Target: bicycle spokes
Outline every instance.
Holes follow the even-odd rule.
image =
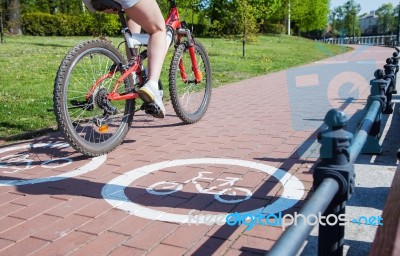
[[[108,42],[101,40],[91,40],[75,47],[66,57],[60,66],[55,85],[55,112],[60,129],[75,149],[87,155],[94,156],[103,154],[113,149],[121,143],[127,132],[133,115],[134,107],[134,93],[127,92],[127,88],[132,88],[131,79],[126,76],[122,80],[121,77],[125,74],[124,65],[124,60],[120,53]]]
[[[93,110],[93,102],[90,101],[92,100],[81,101],[75,100],[71,100],[70,103],[70,107],[69,105],[68,109],[72,109],[79,108],[89,111]]]

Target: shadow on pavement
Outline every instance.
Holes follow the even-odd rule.
[[[162,196],[155,196],[148,193],[145,186],[133,186],[117,188],[119,190],[123,190],[128,199],[146,207],[159,207],[202,210],[212,209],[214,211],[226,213],[235,211],[242,212],[264,207],[267,203],[271,203],[276,200],[276,196],[266,196],[269,191],[279,182],[271,175],[253,194],[252,198],[257,199],[245,201],[236,205],[224,205],[215,202],[214,195],[206,194],[195,192],[178,191],[172,195]],[[62,180],[32,185],[16,186],[17,191],[27,194],[38,195],[44,194],[51,195],[65,195],[84,196],[99,199],[103,199],[102,190],[106,184],[103,182],[97,182],[83,177],[79,178],[70,178]],[[373,188],[369,188],[357,187],[353,196],[357,199],[351,201],[349,205],[353,206],[372,207],[379,209],[383,209],[384,201],[388,192],[388,188],[381,187]],[[276,159],[268,157],[255,158],[255,160],[263,161],[284,162],[277,168],[289,171],[294,164],[315,163],[312,161],[300,159],[303,153],[304,146],[300,145],[298,149],[287,159]],[[88,160],[88,158],[69,151],[65,151],[61,149],[47,148],[37,148],[35,149],[27,149],[26,152],[38,154],[45,154],[51,157],[71,157],[74,162],[80,162]],[[224,243],[225,239],[208,239],[205,243],[200,246],[198,250],[193,253],[193,255],[205,255],[214,252]],[[214,237],[230,237],[238,228],[224,225],[217,230]],[[355,125],[362,116],[362,110],[356,112],[349,121],[349,131],[354,132]],[[346,240],[346,245],[350,246],[349,254],[354,248],[366,248],[369,243]],[[244,247],[241,250],[243,255],[263,254],[267,252],[262,250]],[[310,141],[315,141],[319,131],[325,126],[322,126],[308,137],[304,143],[309,147]],[[59,143],[64,140],[57,134],[53,134],[47,138],[48,143]],[[378,197],[382,200],[382,204],[378,205],[371,205],[369,199],[371,196]],[[292,212],[300,207],[306,199],[299,201],[290,209],[284,212]],[[310,235],[307,246],[315,246],[317,238]],[[396,136],[398,131],[395,127],[390,127],[387,136]],[[157,125],[149,127],[158,127],[179,126],[184,123],[177,123],[175,124]],[[385,153],[387,148],[392,142],[385,140],[383,146]],[[351,101],[351,99],[343,103],[342,108],[344,110]],[[0,176],[0,179],[13,179],[10,176],[4,177]],[[27,142],[13,144],[14,147]],[[33,162],[32,165],[38,165],[40,162]],[[40,138],[38,140],[31,143],[40,143]],[[146,126],[138,127],[132,126],[136,128],[146,128]],[[310,172],[311,174],[314,167],[311,167]],[[0,150],[5,147],[7,146],[0,146]],[[395,111],[398,113],[398,106]],[[132,142],[132,140],[126,142]]]

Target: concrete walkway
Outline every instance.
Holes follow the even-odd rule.
[[[82,156],[69,147],[57,133],[31,140],[0,147],[0,255],[239,255],[264,255],[282,233],[282,227],[258,226],[246,231],[246,226],[212,225],[204,224],[217,220],[220,214],[257,212],[265,207],[271,213],[294,213],[300,209],[312,186],[312,168],[318,156],[317,134],[325,114],[331,108],[341,108],[351,119],[350,130],[354,128],[369,95],[369,83],[375,69],[383,67],[385,59],[391,56],[393,48],[357,46],[355,51],[304,66],[254,78],[214,89],[209,110],[201,121],[192,125],[182,125],[171,106],[167,106],[168,115],[163,121],[141,114],[137,115],[130,131],[123,144],[106,156],[91,159]],[[357,188],[347,212],[353,217],[363,215],[380,215],[396,165],[395,154],[400,143],[392,124],[383,141],[383,154],[377,157],[361,156],[357,164]],[[346,230],[346,251],[350,255],[365,255],[375,234],[375,227],[354,226]],[[304,248],[303,255],[314,255],[317,237],[313,231]],[[396,113],[388,122],[399,124],[398,109],[396,104]],[[182,186],[160,190],[164,182]],[[230,191],[238,192],[236,197],[225,195]],[[319,49],[331,55],[321,44]],[[213,195],[224,192],[220,197]],[[213,192],[206,193],[206,188]]]

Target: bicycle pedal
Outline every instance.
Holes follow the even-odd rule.
[[[141,109],[145,111],[145,113],[156,117],[162,115],[162,112],[160,108],[154,103],[144,103],[141,107]]]

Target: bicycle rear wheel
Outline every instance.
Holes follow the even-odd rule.
[[[195,75],[192,66],[192,62],[190,57],[188,44],[185,42],[179,44],[175,51],[171,64],[169,76],[169,87],[172,105],[176,113],[183,122],[188,123],[194,123],[200,120],[205,114],[209,104],[211,96],[212,83],[211,78],[211,66],[208,56],[204,47],[200,42],[196,41],[194,45],[197,64],[199,69],[202,74],[202,79],[200,82],[196,82]]]
[[[81,153],[88,156],[96,156],[108,153],[121,144],[127,133],[133,117],[135,103],[133,99],[125,100],[111,101],[106,97],[113,89],[116,81],[121,75],[121,65],[126,63],[125,60],[116,48],[106,41],[98,39],[84,42],[76,46],[66,55],[60,66],[55,80],[54,91],[54,108],[57,122],[60,130],[72,147]],[[130,75],[119,88],[117,92],[121,94],[128,88],[133,87],[133,80]]]

